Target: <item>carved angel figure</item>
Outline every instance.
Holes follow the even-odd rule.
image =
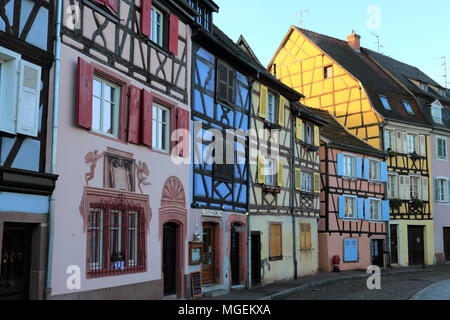
[[[146,163],[142,161],[138,161],[138,163],[136,167],[137,169],[137,174],[138,186],[141,193],[143,194],[143,189],[142,191],[141,185],[151,185],[151,183],[146,181],[146,180],[150,174],[150,172]]]
[[[92,152],[89,152],[85,157],[85,162],[88,164],[90,164],[90,172],[85,173],[86,185],[88,185],[89,181],[93,179],[95,174],[95,168],[98,160],[103,157],[103,153],[99,154],[97,149]]]

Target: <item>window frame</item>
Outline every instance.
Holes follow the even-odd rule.
[[[385,151],[388,151],[386,150],[391,149],[391,151],[394,151],[394,144],[395,138],[394,140],[393,137],[396,138],[394,130],[386,129],[384,131],[384,137]],[[388,139],[388,134],[390,137],[390,139]],[[388,144],[388,140],[389,142],[389,147]]]
[[[149,40],[160,47],[166,49],[166,34],[167,26],[166,28],[167,20],[167,14],[162,10],[156,6],[152,3],[151,12],[150,31],[150,35]],[[161,18],[160,27],[160,31],[159,31],[157,36],[160,37],[160,42],[158,41],[154,41],[156,40],[152,38],[155,36],[154,31],[154,26],[159,24],[155,21],[154,17],[156,14],[160,14]]]
[[[369,164],[369,177],[368,181],[372,181],[379,182],[381,179],[381,161],[379,160],[369,158],[368,160]],[[376,176],[375,178],[371,178],[372,170],[370,169],[374,168],[370,165],[374,163],[376,163],[376,168],[375,170]]]
[[[303,169],[301,172],[301,190],[302,192],[313,193],[314,188],[313,187],[313,173],[309,172],[305,172]],[[309,190],[304,188],[305,186],[304,182],[308,180],[309,186]],[[304,179],[304,177],[309,177],[309,179],[307,180]]]
[[[326,65],[328,66],[324,66],[324,79],[332,79],[334,75],[333,65]],[[328,70],[331,70],[331,75],[329,76],[330,72],[329,74]]]
[[[312,145],[314,144],[314,127],[312,124],[305,122],[303,122],[303,142],[307,144]]]
[[[237,74],[236,70],[227,63],[220,59],[216,59],[215,76],[216,76],[215,89],[215,96],[216,102],[225,104],[229,106],[235,106],[235,100],[237,81]],[[224,83],[224,81],[220,79],[220,75],[219,68],[223,66],[226,70],[227,79],[226,82],[227,93],[225,98],[221,96],[219,88],[221,83]],[[231,86],[233,92],[230,101],[229,92]],[[230,72],[233,75],[232,80],[232,86],[230,83]]]
[[[99,76],[94,72],[93,82],[93,86],[92,101],[93,102],[92,109],[92,131],[99,134],[108,136],[113,138],[118,139],[119,132],[120,112],[120,103],[121,89],[120,85],[109,80],[103,77]],[[112,133],[109,133],[102,130],[104,118],[104,104],[106,99],[104,98],[105,84],[114,89],[114,101],[106,101],[113,104],[111,113],[112,117],[111,125],[112,129]],[[94,98],[100,98],[100,129],[94,129]],[[94,92],[95,81],[100,82],[101,84],[101,96],[97,97]]]
[[[448,160],[448,151],[447,142],[447,138],[442,136],[436,136],[436,159],[439,160]],[[445,157],[441,156],[439,156],[439,140],[445,141],[444,142]]]
[[[358,220],[358,201],[356,196],[348,195],[343,195],[344,197],[344,216],[343,220],[352,220],[350,221]],[[352,211],[353,215],[350,217],[346,216],[347,206],[347,199],[352,199]]]
[[[382,206],[382,200],[377,198],[369,198],[370,204],[370,220],[373,221],[383,221]],[[372,209],[373,209],[372,203],[377,203],[377,217],[375,220],[373,217],[373,213]]]
[[[356,156],[351,154],[343,153],[343,177],[350,178],[356,178],[357,173],[356,170]],[[346,168],[347,168],[345,159],[347,158],[352,158],[351,164],[352,170],[351,175],[347,175],[346,172]]]
[[[421,193],[421,187],[422,181],[421,176],[414,175],[410,175],[410,198],[411,200],[416,199],[420,199],[422,198]],[[416,185],[412,182],[417,180],[417,184]],[[415,195],[412,193],[416,193],[417,195],[416,197],[412,196]],[[413,189],[415,188],[416,190]]]
[[[399,181],[398,177],[398,173],[394,172],[388,172],[387,194],[389,200],[390,199],[397,199],[399,196],[399,184],[398,186]],[[392,197],[390,191],[392,191],[390,186],[392,185],[390,181],[390,177],[394,177],[394,187],[393,191],[394,195]]]
[[[267,90],[267,111],[266,120],[271,123],[277,123],[277,117],[278,111],[277,113],[278,107],[278,95],[277,95],[269,90]],[[269,112],[270,108],[270,97],[273,97],[273,109],[272,113]],[[273,118],[271,119],[269,118],[269,114],[271,114]]]
[[[172,130],[170,129],[173,127],[172,120],[172,109],[159,103],[155,101],[152,104],[152,149],[160,152],[169,154],[171,151],[171,134]],[[157,125],[160,123],[162,126],[163,121],[154,118],[155,109],[159,109],[166,112],[167,116],[166,130],[166,137],[167,141],[165,143],[166,145],[166,149],[157,147],[158,142],[157,140]],[[163,141],[162,140],[161,145],[165,142]]]
[[[265,158],[264,172],[265,170],[265,182],[264,184],[268,186],[276,186],[275,180],[274,167],[274,162],[276,162],[272,159],[267,158],[266,160]],[[270,164],[270,171],[269,168],[269,162]],[[272,181],[268,181],[269,178]]]
[[[392,107],[391,107],[389,102],[387,98],[387,96],[383,95],[380,94],[379,97],[384,109],[387,111],[392,111]]]
[[[402,100],[402,103],[408,115],[414,116],[415,114],[415,113],[409,101],[405,100]]]
[[[443,108],[437,104],[433,103],[432,105],[431,103],[431,111],[432,119],[436,122],[440,124],[443,124],[442,111]],[[438,110],[439,116],[440,117],[435,117],[435,111]]]
[[[418,153],[419,150],[416,150],[416,147],[418,147],[418,141],[419,135],[410,133],[407,133],[407,153],[410,154],[414,153]],[[413,142],[413,148],[411,151],[411,142]],[[411,138],[413,138],[413,141],[411,141]]]

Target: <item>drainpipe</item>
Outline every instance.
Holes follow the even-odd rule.
[[[59,99],[60,71],[60,60],[61,32],[62,4],[62,0],[57,0],[57,7],[56,29],[55,50],[55,59],[54,84],[53,107],[52,147],[51,162],[51,173],[56,174],[56,162],[57,140],[58,117]],[[50,197],[49,224],[49,242],[48,251],[47,274],[46,288],[51,290],[52,264],[53,245],[54,237],[54,221],[55,201],[56,199],[53,191]]]
[[[386,243],[387,263],[387,267],[391,267],[391,254],[390,233],[390,217],[389,219],[386,223]],[[383,123],[381,127],[381,137],[383,137],[382,142],[382,146],[383,150],[386,150],[384,137],[385,129],[385,123]],[[387,201],[388,199],[388,184],[386,181],[384,184],[384,196]],[[387,175],[389,181],[389,174],[388,176]]]
[[[247,182],[247,288],[249,291],[252,287],[251,262],[251,238],[250,217],[251,217],[250,210],[250,190],[251,186],[250,177],[248,177]],[[250,81],[249,104],[248,128],[250,130],[253,108],[252,104],[253,100],[253,84],[255,80]],[[248,167],[247,174],[250,175],[250,143],[251,138],[249,135],[249,146],[248,151],[246,156],[247,158]],[[257,79],[259,79],[259,72],[257,72]]]
[[[292,219],[293,251],[294,273],[294,279],[297,279],[297,267],[296,246],[296,238],[295,215],[295,169],[296,153],[295,155],[296,148],[295,141],[296,143],[295,136],[295,118],[294,113],[291,120],[291,143],[293,151],[292,155],[291,180],[291,203]]]

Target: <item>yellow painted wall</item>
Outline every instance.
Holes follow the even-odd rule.
[[[276,75],[282,82],[301,93],[307,97],[301,102],[310,107],[325,109],[336,116],[337,120],[352,133],[376,148],[380,148],[380,139],[378,126],[382,120],[372,107],[366,94],[359,81],[331,59],[300,32],[294,28],[284,46],[280,49],[273,62],[277,68]],[[325,66],[333,66],[333,77],[329,79],[324,79],[324,70]]]

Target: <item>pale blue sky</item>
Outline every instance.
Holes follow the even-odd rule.
[[[361,46],[377,51],[376,38],[371,32],[378,34],[382,45],[380,52],[390,56],[397,60],[416,66],[440,84],[444,86],[444,68],[440,65],[442,61],[439,57],[447,56],[447,68],[450,68],[450,0],[442,0],[414,1],[408,0],[339,0],[281,0],[277,1],[259,0],[214,0],[220,6],[219,13],[214,15],[214,21],[234,42],[242,34],[264,66],[268,64],[292,24],[299,25],[300,17],[297,13],[308,8],[310,12],[303,15],[303,28],[344,40],[354,30],[361,35]],[[379,9],[379,29],[369,29],[368,21],[372,26],[376,26],[375,10],[368,14],[368,9],[375,4]],[[450,87],[450,69],[447,69],[447,82]]]

